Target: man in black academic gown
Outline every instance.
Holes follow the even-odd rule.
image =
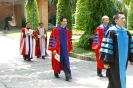
[[[126,28],[124,28],[124,27],[126,23],[125,15],[121,12],[119,12],[114,15],[114,18],[116,25],[110,28],[109,29],[106,34],[105,38],[103,38],[101,47],[103,47],[100,50],[101,54],[100,52],[100,59],[103,60],[105,68],[107,68],[107,72],[110,86],[106,87],[109,88],[126,88],[126,70],[128,62],[129,60],[130,62],[130,64],[133,65],[133,40],[130,34]]]

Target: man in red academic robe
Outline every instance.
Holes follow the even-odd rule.
[[[104,65],[102,60],[99,59],[100,51],[102,40],[104,37],[106,33],[106,32],[109,28],[108,24],[109,22],[109,17],[107,16],[103,16],[102,19],[103,24],[99,25],[96,29],[94,35],[94,40],[92,44],[92,49],[95,51],[97,64],[97,74],[99,77],[103,77],[102,73],[102,69],[104,69]]]
[[[33,43],[34,45],[33,36],[34,32],[33,31],[30,27],[30,23],[28,22],[27,21],[26,26],[25,28],[22,28],[21,32],[20,45],[20,52],[22,56],[23,54],[23,59],[26,60],[31,61],[31,60],[33,57]]]
[[[59,26],[53,29],[50,37],[49,45],[48,50],[50,50],[52,53],[52,67],[54,71],[54,74],[56,78],[59,78],[60,71],[63,70],[65,72],[66,80],[67,81],[72,78],[71,75],[70,65],[69,58],[69,54],[72,49],[72,39],[70,30],[66,27],[67,23],[67,19],[64,17],[63,16],[60,20],[61,26]]]
[[[41,21],[39,24],[40,27],[36,29],[35,36],[36,41],[35,50],[35,56],[37,56],[37,58],[42,57],[42,59],[45,59],[45,56],[48,54],[46,53],[47,47],[47,32],[45,28],[44,29],[44,25]]]

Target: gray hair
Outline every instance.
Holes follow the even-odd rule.
[[[102,17],[102,21],[103,20],[106,18],[110,18],[106,15]]]

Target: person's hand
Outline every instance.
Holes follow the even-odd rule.
[[[110,67],[110,65],[108,64],[104,64],[104,67],[107,69],[111,68]]]
[[[133,65],[133,62],[130,62],[130,65]]]
[[[43,38],[45,38],[45,36],[40,37]]]
[[[34,36],[34,34],[31,34],[31,36]]]
[[[28,33],[24,34],[30,36],[30,34]]]
[[[54,50],[53,53],[54,57],[56,54],[56,50]]]

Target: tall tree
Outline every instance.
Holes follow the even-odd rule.
[[[128,30],[133,30],[133,0],[131,0],[129,7],[129,9],[127,19],[127,24]]]
[[[132,0],[123,0],[124,4],[129,5],[131,1]]]
[[[72,30],[72,14],[73,4],[76,3],[76,0],[58,0],[57,7],[56,20],[56,25],[59,25],[60,23],[60,18],[63,16],[67,17],[68,21],[68,23],[67,27],[71,30]]]
[[[79,0],[77,1],[76,14],[76,28],[79,30],[83,30],[85,31],[83,35],[80,38],[78,44],[79,46],[87,49],[90,48],[90,47],[92,43],[93,35],[96,28],[101,22],[101,17],[104,15],[108,15],[110,17],[110,21],[111,23],[113,19],[112,18],[113,15],[115,11],[111,9],[114,9],[114,2],[113,4],[112,0],[86,0],[82,1],[84,0]]]
[[[39,19],[39,15],[37,1],[35,0],[27,0],[26,5],[26,21],[31,23],[32,25],[33,30],[34,29],[37,28],[40,21]]]

